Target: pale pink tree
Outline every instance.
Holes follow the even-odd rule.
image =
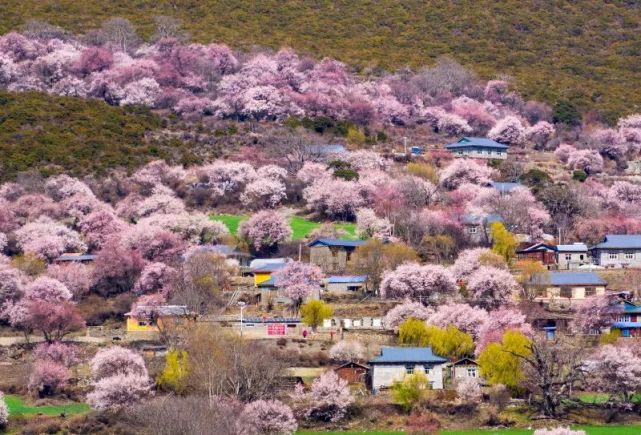
[[[398,181],[396,188],[403,197],[408,206],[416,208],[420,208],[434,203],[438,197],[437,187],[431,182],[415,176],[405,176]]]
[[[641,358],[633,353],[631,349],[627,346],[604,345],[596,350],[593,356],[586,361],[585,370],[591,374],[591,387],[607,393],[611,395],[610,400],[623,402],[628,405],[634,396],[641,388]]]
[[[243,193],[241,194],[240,199],[243,205],[250,208],[263,208],[268,207],[272,208],[281,203],[286,197],[286,188],[281,180],[263,176],[247,184]]]
[[[543,148],[548,143],[555,133],[554,125],[546,121],[540,121],[535,124],[527,129],[525,133],[525,138],[536,145],[534,146],[538,149]]]
[[[73,68],[76,72],[82,76],[86,76],[94,72],[98,72],[110,68],[113,63],[113,55],[111,51],[105,48],[99,47],[86,47],[81,53]]]
[[[134,286],[134,291],[141,293],[148,293],[159,292],[166,296],[170,292],[172,283],[178,277],[178,271],[174,268],[164,263],[158,262],[147,263],[143,269],[138,280]]]
[[[466,287],[469,293],[469,298],[474,304],[487,309],[494,309],[504,305],[508,305],[514,302],[514,297],[520,291],[520,287],[510,272],[505,270],[489,266],[483,266],[478,269],[469,277]]]
[[[64,174],[49,178],[45,184],[45,191],[51,198],[57,201],[60,201],[75,195],[83,195],[90,197],[94,196],[93,193],[87,185],[81,181],[77,179]]]
[[[421,265],[414,263],[406,263],[399,266],[393,271],[389,271],[384,274],[382,279],[380,291],[383,298],[408,298],[412,300],[427,304],[437,304],[454,297],[457,289],[456,283],[454,279],[447,269],[439,265]]]
[[[148,376],[147,370],[142,356],[135,352],[120,346],[111,346],[106,348],[100,349],[92,359],[90,363],[92,375],[95,380],[112,377],[118,375],[131,375]]]
[[[356,213],[357,234],[361,237],[366,238],[374,237],[376,236],[381,237],[389,235],[391,231],[391,223],[385,218],[379,218],[374,211],[374,210],[366,208],[360,208]]]
[[[351,340],[341,340],[332,346],[329,351],[329,357],[333,360],[339,362],[362,361],[365,357],[365,348],[359,341]]]
[[[47,196],[40,194],[27,194],[19,197],[11,205],[11,210],[21,223],[36,221],[35,220],[40,217],[48,217],[54,219],[60,217],[61,213],[61,209],[60,205]]]
[[[33,254],[46,260],[50,261],[58,257],[65,252],[85,252],[86,246],[80,238],[78,233],[44,216],[42,216],[33,222],[27,224],[15,232],[18,247],[24,252]]]
[[[185,212],[185,206],[181,200],[168,192],[156,193],[137,204],[134,209],[132,215],[128,218],[138,219],[150,216],[156,214],[179,214]]]
[[[597,150],[578,150],[571,153],[568,157],[567,165],[571,169],[577,170],[578,169],[585,171],[589,175],[602,172],[603,168],[603,159]]]
[[[28,387],[29,391],[40,396],[40,397],[54,395],[66,386],[69,380],[70,376],[68,368],[61,364],[57,363],[50,359],[36,361],[29,378]]]
[[[585,300],[576,307],[573,321],[571,323],[571,328],[575,333],[588,334],[595,332],[599,332],[604,328],[610,326],[612,322],[613,306],[607,296],[593,296]]]
[[[397,305],[387,312],[383,320],[385,328],[397,331],[401,323],[410,318],[421,320],[427,320],[433,315],[434,311],[431,307],[427,307],[419,302],[411,302],[409,300],[401,304]]]
[[[72,263],[70,264],[52,264],[48,266],[47,271],[48,276],[61,282],[70,290],[76,300],[87,294],[94,283],[93,272],[93,267],[80,263]]]
[[[461,402],[467,405],[475,405],[480,402],[482,397],[482,393],[479,382],[476,378],[464,378],[456,381],[456,392],[458,397]]]
[[[29,299],[41,299],[50,302],[63,302],[71,300],[72,296],[73,296],[70,290],[61,282],[55,279],[47,277],[39,277],[27,286],[25,292],[25,297]]]
[[[323,281],[324,276],[320,268],[313,264],[296,261],[292,261],[282,268],[272,274],[278,287],[283,289],[283,295],[293,300],[292,301],[296,310],[304,300],[319,292]]]
[[[572,153],[576,152],[576,148],[574,146],[564,143],[558,146],[554,152],[555,156],[563,163],[567,163],[570,156]]]
[[[331,173],[325,164],[318,163],[314,162],[305,162],[300,170],[296,173],[296,178],[303,182],[305,184],[311,184],[313,181],[327,179],[331,178]]]
[[[381,154],[373,151],[365,150],[352,151],[340,158],[349,163],[351,167],[358,171],[369,170],[384,170],[388,167],[389,163],[385,160]]]
[[[192,212],[185,212],[178,214],[155,214],[139,220],[137,225],[152,227],[159,227],[178,235],[187,243],[197,245],[207,243],[216,243],[221,241],[225,235],[229,234],[228,228],[221,222],[211,220],[208,216],[202,213]]]
[[[138,224],[130,226],[127,229],[121,236],[120,241],[121,246],[125,249],[139,252],[144,259],[151,261],[169,262],[178,258],[184,251],[186,246],[182,239],[176,234],[156,226]]]
[[[427,320],[429,324],[437,326],[441,328],[446,328],[452,325],[461,331],[471,335],[474,339],[478,338],[480,329],[488,320],[488,312],[482,308],[478,307],[473,307],[467,304],[459,303],[439,305],[435,311]]]
[[[258,400],[245,405],[240,418],[241,423],[249,425],[257,434],[266,435],[275,434],[286,435],[290,435],[296,432],[298,425],[296,420],[290,407],[282,402],[277,400]]]
[[[154,106],[160,95],[161,91],[160,85],[152,78],[145,77],[127,84],[123,87],[124,98],[120,101],[120,105],[142,105],[150,107]]]
[[[484,96],[486,100],[497,103],[502,101],[502,100],[508,92],[508,83],[503,80],[489,80],[486,85],[484,92]]]
[[[0,390],[0,428],[4,429],[8,422],[9,413],[7,404],[6,403],[4,399],[4,395]]]
[[[467,159],[456,159],[439,172],[439,181],[442,186],[449,190],[453,190],[465,183],[470,183],[480,185],[487,185],[498,175],[497,171],[485,165],[481,165],[473,160]]]
[[[93,382],[93,391],[87,395],[87,400],[92,407],[99,410],[117,410],[130,407],[153,394],[151,381],[147,375],[119,373],[113,376],[102,378]]]
[[[249,243],[256,252],[274,251],[279,244],[289,239],[292,234],[292,230],[281,214],[276,211],[268,210],[263,210],[251,216],[248,220],[241,222],[238,229],[238,235]]]
[[[464,118],[458,115],[451,113],[442,113],[438,118],[436,126],[438,131],[444,133],[449,136],[460,136],[464,134],[471,133],[473,130],[468,123]]]
[[[146,263],[141,253],[136,250],[125,248],[118,239],[110,239],[105,244],[95,260],[94,265],[95,290],[104,296],[126,292],[132,289]]]
[[[486,132],[497,122],[493,115],[489,113],[486,106],[482,103],[466,96],[461,96],[451,101],[452,111],[453,113],[462,117],[468,122],[475,132],[482,133]]]
[[[79,361],[77,355],[77,350],[76,346],[58,341],[55,341],[50,343],[44,342],[39,344],[34,348],[33,355],[37,361],[49,360],[68,368],[74,365]]]
[[[489,343],[500,342],[505,331],[510,330],[514,330],[519,331],[528,336],[532,335],[532,328],[526,321],[526,316],[520,310],[513,308],[501,307],[497,309],[489,312],[487,321],[480,327],[476,344],[475,353],[478,355]]]
[[[346,414],[349,408],[353,404],[354,400],[349,389],[347,381],[339,378],[334,371],[327,371],[313,381],[310,391],[303,396],[308,408],[305,414],[307,418],[320,421],[333,422],[341,420]]]
[[[80,233],[91,248],[96,249],[100,249],[106,242],[108,238],[116,234],[124,232],[127,225],[112,212],[105,209],[101,209],[93,212],[83,217],[79,223]]]
[[[619,119],[617,125],[620,129],[627,128],[641,128],[641,114],[636,113],[638,114],[633,114],[628,116],[624,118]]]
[[[512,116],[507,116],[504,118],[500,119],[492,129],[488,133],[488,137],[500,143],[513,146],[520,146],[524,144],[526,135],[526,130],[519,118]]]
[[[347,220],[353,218],[357,209],[365,205],[364,199],[360,193],[360,185],[356,182],[339,179],[330,178],[328,179],[317,179],[310,185],[304,189],[303,194],[308,209],[316,212],[322,216]]]
[[[490,248],[472,248],[461,251],[453,265],[450,267],[450,271],[456,280],[466,282],[474,272],[484,265],[490,265],[501,268],[507,268],[507,266]]]

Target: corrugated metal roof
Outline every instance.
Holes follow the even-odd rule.
[[[573,285],[607,285],[607,282],[602,279],[599,275],[593,272],[549,272],[549,283],[554,286]]]
[[[497,214],[488,214],[484,216],[466,214],[462,216],[461,221],[464,224],[474,224],[479,225],[484,222],[489,225],[495,222],[504,222],[503,218]]]
[[[312,144],[305,147],[307,151],[312,153],[319,154],[341,154],[346,152],[345,146],[340,144]]]
[[[308,244],[309,247],[319,246],[320,245],[338,247],[359,247],[366,243],[362,240],[338,239],[317,239]]]
[[[448,361],[447,359],[433,354],[431,347],[383,347],[381,350],[381,355],[369,361],[369,364],[396,363],[443,363]]]
[[[367,275],[358,275],[354,276],[330,276],[326,281],[331,284],[342,283],[363,283],[367,281]]]
[[[541,250],[546,251],[556,251],[556,247],[554,245],[550,245],[543,243],[537,243],[528,247],[517,251],[519,253],[540,252]]]
[[[524,186],[520,183],[516,182],[490,182],[491,186],[497,190],[501,192],[509,192],[514,189],[518,187],[522,187]]]
[[[588,246],[583,243],[576,243],[572,244],[565,244],[557,245],[556,247],[558,252],[587,252],[587,247]]]
[[[622,328],[641,328],[641,322],[613,322],[612,327],[621,329]]]
[[[603,241],[592,248],[605,249],[641,249],[641,235],[637,234],[633,235],[620,235],[610,234],[605,236]]]
[[[182,316],[195,314],[185,305],[166,305],[164,306],[140,306],[136,307],[136,310],[153,312],[160,316]],[[134,315],[133,311],[127,313],[124,315]]]
[[[243,318],[243,323],[301,323],[301,318],[272,318],[250,317]]]
[[[97,256],[96,255],[88,254],[64,254],[62,255],[55,260],[58,261],[91,261],[95,260]]]
[[[463,137],[457,142],[446,145],[446,149],[456,149],[477,147],[488,148],[492,148],[502,150],[507,150],[508,146],[487,138],[471,137]]]

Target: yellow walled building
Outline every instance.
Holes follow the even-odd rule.
[[[157,333],[168,327],[177,326],[181,325],[189,321],[195,320],[195,313],[189,310],[186,306],[170,305],[154,307],[137,307],[136,311],[146,313],[145,315],[137,315],[134,311],[126,313],[126,331],[129,333]]]

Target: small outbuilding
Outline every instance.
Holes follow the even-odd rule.
[[[450,364],[449,363],[450,377],[453,383],[460,380],[470,378],[476,379],[480,379],[480,371],[478,363],[472,358],[466,357],[454,362]]]
[[[333,293],[340,293],[344,294],[367,290],[367,275],[352,275],[348,276],[332,276],[328,277],[325,286],[325,291]]]
[[[349,383],[366,383],[369,370],[369,367],[352,361],[344,364],[334,369],[339,378],[346,380]]]

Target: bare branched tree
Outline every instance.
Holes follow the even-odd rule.
[[[154,40],[159,40],[163,38],[175,38],[180,40],[184,40],[188,39],[188,36],[182,28],[182,22],[176,18],[168,16],[156,16],[154,19],[156,29],[154,35]]]
[[[140,44],[140,40],[132,23],[128,20],[123,18],[117,17],[108,20],[104,22],[101,29],[104,35],[107,44],[111,45],[115,48],[125,52],[132,52]]]

